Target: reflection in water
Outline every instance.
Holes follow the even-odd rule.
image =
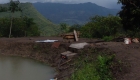
[[[49,67],[46,65],[35,61],[31,59],[24,58],[18,57],[4,56],[0,55],[0,80],[48,80],[54,77],[55,73],[54,69],[50,67]]]

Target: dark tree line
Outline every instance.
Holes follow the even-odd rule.
[[[36,24],[37,23],[35,23],[33,18],[29,18],[25,16],[21,16],[20,18],[15,18],[13,17],[14,13],[18,11],[22,12],[22,11],[19,5],[20,3],[20,1],[18,0],[16,1],[10,0],[10,2],[6,4],[10,5],[7,7],[0,6],[0,12],[5,12],[10,11],[11,17],[9,18],[0,18],[0,37],[10,37],[8,38],[13,37],[21,37],[26,36],[24,37],[29,36],[39,36],[40,34],[39,30]]]
[[[19,37],[34,36],[39,36],[40,34],[39,30],[37,26],[34,22],[32,18],[24,17],[20,18],[13,18],[13,25],[11,37]],[[8,18],[0,18],[0,37],[9,37],[9,26],[11,23],[10,24],[11,20]]]
[[[0,12],[4,12],[8,11],[8,8],[6,7],[0,6]]]
[[[140,19],[140,0],[118,0],[118,3],[122,4],[122,9],[119,13],[119,15],[122,20],[123,27],[125,31],[132,31],[135,32],[133,31],[138,32],[140,29],[140,21],[139,23]]]

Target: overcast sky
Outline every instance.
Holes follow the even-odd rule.
[[[89,2],[96,3],[98,5],[103,6],[109,8],[113,8],[111,7],[116,8],[114,7],[118,8],[118,6],[121,6],[117,4],[117,1],[119,0],[18,0],[21,2],[60,2],[73,3],[80,3]],[[0,0],[0,3],[6,3],[10,1],[11,0]],[[14,1],[15,1],[16,0],[14,0]]]

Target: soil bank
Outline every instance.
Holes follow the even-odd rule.
[[[65,80],[66,77],[70,77],[70,75],[67,75],[73,72],[73,65],[74,59],[72,59],[69,63],[62,66],[57,66],[59,65],[62,58],[60,56],[61,53],[66,51],[71,50],[71,51],[79,53],[80,51],[80,50],[78,51],[73,49],[72,51],[69,47],[70,43],[63,42],[63,39],[59,37],[39,37],[29,38],[25,37],[27,38],[0,38],[0,53],[4,55],[18,56],[31,58],[37,60],[41,62],[46,63],[55,68],[56,69],[58,74],[55,77],[59,78],[57,79],[60,80]],[[118,75],[117,78],[118,76],[117,80],[139,80],[140,78],[140,71],[139,73],[140,67],[140,48],[140,44],[138,43],[134,43],[127,45],[126,45],[122,42],[100,42],[102,43],[97,43],[95,46],[94,44],[89,47],[91,47],[106,48],[112,51],[116,54],[116,58],[121,61],[125,63],[129,63],[130,67],[128,68],[130,68],[127,72],[122,75]],[[61,45],[57,48],[53,48],[51,47],[53,43],[37,43],[34,41],[39,40],[45,40],[48,39],[59,40],[60,44]],[[86,39],[80,39],[79,43],[80,42],[83,42],[94,43],[98,40]],[[78,56],[76,56],[72,58],[76,58]]]

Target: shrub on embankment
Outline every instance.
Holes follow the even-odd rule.
[[[74,71],[75,69],[75,71],[70,78],[70,79],[67,80],[114,80],[118,74],[114,74],[117,73],[123,72],[120,70],[122,66],[121,62],[120,64],[115,57],[115,54],[110,51],[107,49],[101,49],[97,48],[93,49],[94,48],[90,48],[86,50],[85,50],[80,53],[79,57],[77,57],[77,58],[74,63],[75,63]]]

